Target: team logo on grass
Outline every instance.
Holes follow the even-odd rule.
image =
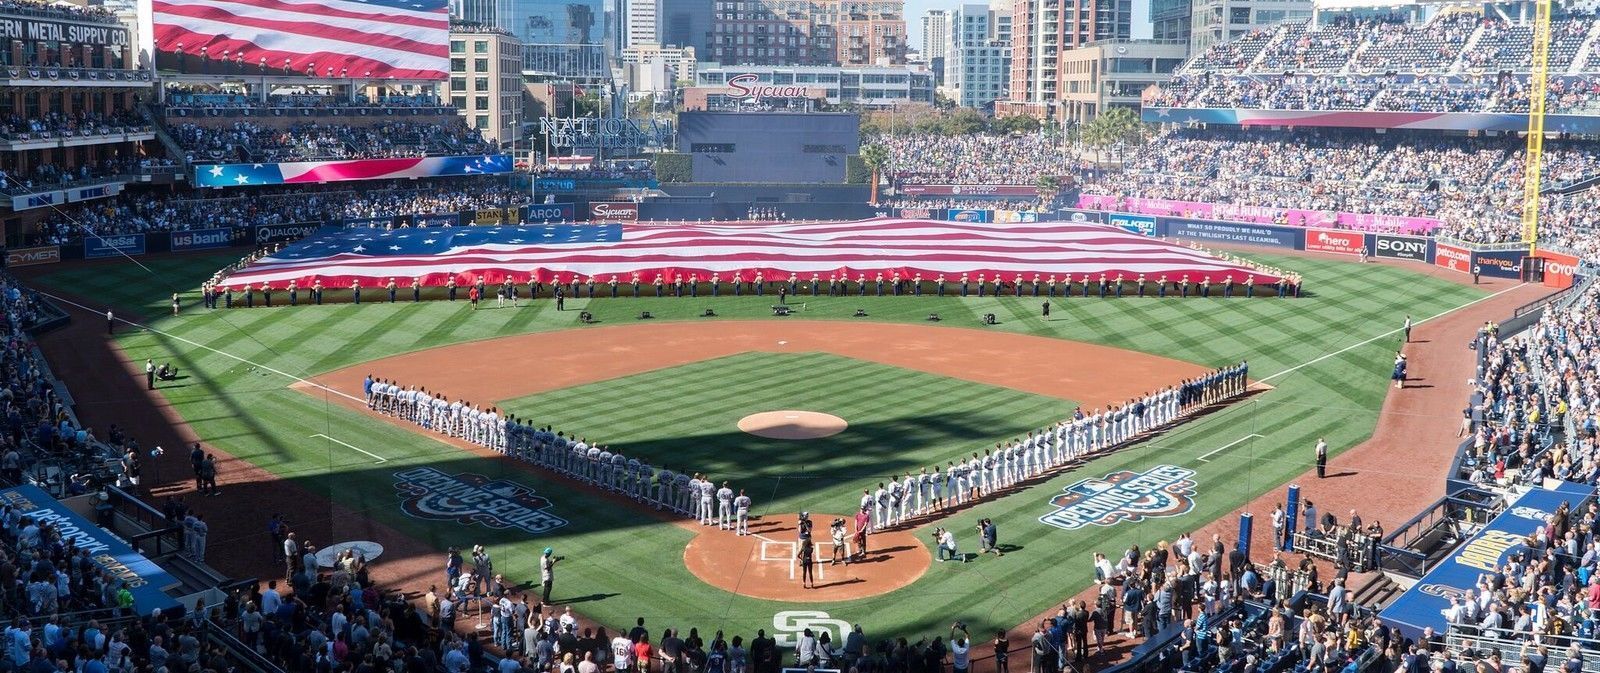
[[[401,496],[401,510],[409,516],[420,519],[455,522],[466,525],[477,524],[493,529],[514,529],[533,534],[544,533],[566,525],[567,521],[549,513],[550,502],[526,486],[506,480],[493,480],[483,475],[470,473],[448,474],[429,466],[395,473],[396,487]]]
[[[1123,522],[1137,522],[1150,518],[1178,516],[1191,511],[1195,504],[1196,486],[1194,470],[1168,465],[1158,465],[1145,472],[1119,471],[1098,479],[1088,479],[1066,487],[1049,502],[1057,510],[1039,518],[1040,522],[1066,530],[1075,530],[1091,526],[1110,526]]]
[[[811,610],[780,611],[774,615],[772,623],[774,631],[773,637],[778,646],[790,648],[795,647],[806,629],[812,630],[814,635],[820,638],[821,632],[829,633],[831,642],[842,643],[851,630],[851,625],[847,621],[831,617],[827,612]]]

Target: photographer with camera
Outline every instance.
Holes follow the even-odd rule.
[[[553,548],[546,547],[540,559],[540,568],[542,591],[542,602],[547,605],[551,604],[550,595],[553,583],[553,569],[555,564],[565,558],[553,555]]]
[[[849,558],[846,549],[846,541],[847,535],[845,518],[839,517],[834,519],[830,526],[830,535],[832,544],[830,565],[836,565],[842,563],[848,566]]]
[[[941,527],[934,530],[933,536],[939,551],[939,557],[940,561],[959,560],[964,563],[968,560],[962,555],[958,556],[957,542],[952,531]]]

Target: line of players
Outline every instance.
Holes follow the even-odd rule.
[[[1166,388],[1110,409],[1086,414],[1080,407],[1072,417],[1008,443],[1003,443],[963,461],[950,460],[942,470],[937,466],[879,483],[876,489],[864,489],[860,501],[861,510],[870,513],[872,531],[900,525],[992,494],[1071,463],[1084,456],[1123,444],[1143,433],[1165,426],[1204,407],[1244,393],[1248,385],[1248,365],[1242,362]]]
[[[713,525],[747,536],[751,500],[742,488],[736,491],[725,481],[719,486],[707,476],[654,468],[648,463],[575,436],[529,425],[510,414],[501,417],[496,407],[482,408],[460,400],[453,401],[415,386],[405,386],[369,375],[362,383],[367,406],[374,411],[409,421],[418,426],[483,446],[521,460],[531,462],[602,489],[618,493],[665,510],[695,518],[701,525]]]

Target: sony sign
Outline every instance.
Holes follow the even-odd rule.
[[[804,98],[809,96],[809,87],[794,85],[769,85],[761,84],[759,75],[751,73],[746,73],[730,77],[727,83],[730,89],[729,94],[741,98]]]
[[[1379,234],[1376,237],[1374,256],[1381,258],[1390,258],[1426,262],[1428,244],[1426,238]]]

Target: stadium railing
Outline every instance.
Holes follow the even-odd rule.
[[[1487,521],[1505,508],[1505,500],[1501,495],[1473,487],[1443,497],[1384,537],[1380,547],[1380,569],[1418,579],[1441,557],[1440,550],[1448,551],[1454,547],[1450,540],[1460,541],[1458,525],[1463,521],[1469,524]]]
[[[1506,661],[1514,661],[1522,653],[1539,645],[1546,645],[1552,658],[1562,656],[1562,651],[1571,646],[1577,646],[1580,651],[1590,656],[1581,657],[1581,670],[1587,673],[1600,673],[1600,658],[1592,655],[1600,649],[1600,639],[1588,638],[1570,635],[1529,632],[1519,632],[1512,629],[1486,629],[1478,625],[1462,624],[1451,624],[1445,636],[1445,647],[1463,662],[1474,662],[1481,658],[1485,658],[1492,652],[1498,651]]]

